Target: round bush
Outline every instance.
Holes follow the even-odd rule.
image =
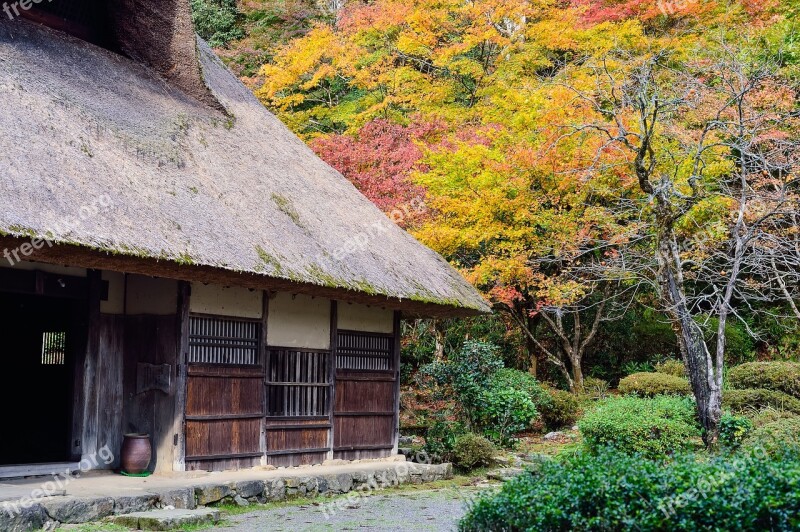
[[[452,454],[454,465],[465,470],[469,470],[479,466],[483,466],[490,465],[496,450],[494,446],[489,440],[482,436],[470,433],[458,438],[455,443]]]
[[[800,417],[792,417],[771,422],[753,430],[746,438],[743,443],[743,446],[750,449],[761,449],[771,454],[778,452],[787,446],[795,447],[800,445]]]
[[[494,441],[502,445],[512,445],[514,435],[530,428],[532,421],[536,419],[538,415],[535,405],[528,395],[524,391],[503,387],[493,383],[481,392],[470,414],[472,426]]]
[[[547,388],[548,398],[547,402],[541,405],[540,408],[542,419],[547,427],[551,429],[558,429],[563,427],[572,426],[578,418],[580,407],[579,403],[576,397],[569,392],[562,390]]]
[[[608,382],[602,379],[593,377],[586,377],[584,380],[584,393],[590,397],[596,399],[603,399],[608,395],[608,391],[610,387]]]
[[[783,392],[796,398],[800,399],[800,363],[786,362],[752,362],[737,366],[731,369],[728,375],[728,379],[731,386],[736,389],[747,389],[760,388]]]
[[[800,453],[787,451],[781,455],[769,456],[762,453],[722,455],[703,460],[687,455],[680,455],[665,463],[611,452],[597,454],[577,453],[563,459],[543,462],[535,473],[524,474],[504,484],[499,492],[488,494],[472,504],[459,526],[460,531],[598,531],[615,530],[662,531],[735,530],[745,532],[766,530],[777,531],[797,530],[800,507],[800,490],[796,487],[800,473]]]
[[[744,389],[740,390],[728,390],[723,392],[723,406],[735,412],[745,413],[770,408],[787,411],[796,414],[800,414],[800,400],[793,397],[782,392],[763,389]]]
[[[656,372],[677,377],[686,378],[686,370],[682,361],[674,359],[669,359],[656,365],[655,368]]]
[[[621,393],[627,395],[636,395],[642,397],[652,397],[658,395],[687,395],[691,392],[688,380],[684,378],[662,373],[634,373],[620,380],[618,388]]]
[[[658,458],[683,450],[690,450],[694,445],[694,440],[700,436],[700,430],[696,420],[694,403],[690,399],[671,396],[660,396],[653,398],[629,397],[612,397],[600,403],[579,421],[578,426],[583,436],[586,447],[593,452],[598,452],[607,447],[612,447],[624,453],[637,454],[652,458]]]

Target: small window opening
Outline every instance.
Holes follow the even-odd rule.
[[[20,2],[15,2],[21,16],[70,34],[76,37],[101,46],[106,46],[108,42],[108,16],[106,0],[42,0],[25,10]]]
[[[42,348],[41,361],[42,365],[65,365],[66,341],[66,332],[44,332],[42,339]]]

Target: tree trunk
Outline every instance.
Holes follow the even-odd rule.
[[[433,329],[435,345],[434,358],[435,361],[439,362],[444,360],[445,340],[445,332],[441,326],[440,320],[434,320],[433,325]]]
[[[582,371],[581,362],[581,357],[571,360],[572,369],[572,373],[571,392],[576,394],[580,394],[584,392],[584,376]]]
[[[673,318],[673,327],[677,335],[682,356],[696,403],[698,415],[703,431],[703,438],[705,445],[710,447],[716,444],[719,432],[719,422],[721,415],[721,384],[716,382],[711,353],[707,346],[702,330],[692,316],[687,303],[682,281],[682,275],[679,268],[680,258],[674,235],[670,227],[660,236],[658,254],[661,287],[665,300],[670,303],[669,311]]]
[[[535,333],[535,320],[529,317],[527,319],[527,334],[525,335],[526,345],[526,351],[528,362],[528,372],[535,377],[537,377],[538,368],[537,347],[532,338]]]

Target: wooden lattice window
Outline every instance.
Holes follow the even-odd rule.
[[[261,321],[224,317],[192,315],[190,319],[189,348],[188,362],[194,364],[254,365],[259,364],[259,353],[261,325]]]
[[[331,354],[327,351],[283,348],[269,348],[267,374],[267,417],[312,417],[327,416],[330,411],[330,374]]]
[[[336,355],[336,368],[346,370],[389,371],[393,369],[393,335],[358,332],[354,331],[339,331]]]
[[[41,365],[64,365],[66,358],[66,332],[44,332],[42,336],[42,344]]]

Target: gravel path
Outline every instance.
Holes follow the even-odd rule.
[[[465,502],[480,492],[479,488],[447,488],[437,490],[415,491],[385,491],[366,497],[342,497],[274,509],[231,516],[226,519],[225,530],[238,532],[261,531],[394,531],[423,530],[438,531],[451,531],[456,529],[457,520],[465,514]]]

